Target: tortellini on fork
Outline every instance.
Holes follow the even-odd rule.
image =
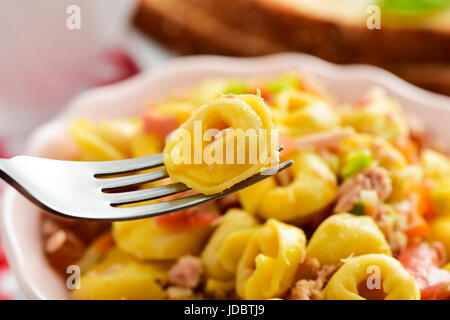
[[[271,165],[272,160],[277,161],[277,139],[272,137],[274,127],[270,110],[265,104],[262,98],[256,95],[245,94],[247,95],[228,95],[212,101],[196,110],[191,117],[174,132],[169,136],[163,155],[163,161],[172,179],[185,184],[197,191],[206,194],[212,194],[220,192],[257,173],[263,168]]]

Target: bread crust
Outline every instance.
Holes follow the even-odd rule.
[[[288,50],[306,52],[336,63],[370,63],[379,65],[386,64],[410,62],[450,62],[450,31],[431,29],[385,28],[369,30],[366,26],[358,26],[349,24],[344,21],[337,23],[296,10],[276,2],[264,0],[235,0],[231,1],[215,0],[185,0],[220,20],[224,21],[237,29],[276,41],[285,46]]]
[[[315,55],[334,63],[368,63],[385,68],[416,85],[435,92],[450,95],[450,34],[444,31],[434,30],[390,29],[372,30],[344,23],[340,24],[304,14],[266,0],[181,0],[140,0],[139,8],[135,17],[135,24],[149,35],[176,51],[185,54],[220,54],[236,56],[255,56],[287,51],[299,51]],[[190,17],[193,9],[198,19]],[[202,23],[197,20],[207,20]]]
[[[236,56],[249,56],[269,54],[288,50],[283,45],[271,40],[251,34],[246,34],[241,31],[222,23],[216,19],[208,18],[208,14],[194,7],[187,5],[184,0],[141,0],[138,10],[134,18],[134,23],[150,36],[165,44],[176,51],[186,54],[204,53],[217,54],[222,54]],[[192,21],[192,16],[193,12],[202,22]]]

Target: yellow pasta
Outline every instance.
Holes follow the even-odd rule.
[[[131,152],[133,157],[142,157],[155,154],[162,152],[163,146],[163,142],[161,137],[155,134],[141,132],[134,137],[131,142]]]
[[[137,134],[142,131],[142,121],[139,119],[120,119],[118,120],[111,120],[103,121],[98,124],[98,131],[101,136],[121,152],[129,157],[132,156],[130,146],[131,143]]]
[[[224,280],[226,281],[219,280],[212,278],[208,278],[206,282],[205,289],[205,293],[214,298],[218,299],[222,299],[226,298],[226,295],[234,290],[235,286],[235,282],[234,279],[230,280]]]
[[[420,300],[420,291],[414,278],[406,271],[398,260],[383,254],[368,254],[353,258],[345,262],[343,266],[332,276],[325,289],[325,298],[329,300],[358,300],[371,299],[394,300]]]
[[[433,202],[434,207],[436,211],[439,216],[450,216],[450,176],[446,176],[436,180],[434,185],[431,191],[431,198]]]
[[[229,280],[233,279],[237,266],[238,261],[244,250],[245,246],[253,231],[251,228],[256,226],[258,223],[256,219],[244,211],[236,209],[230,209],[224,216],[220,224],[214,232],[204,249],[201,256],[203,264],[209,277],[219,280]]]
[[[420,160],[420,164],[423,169],[425,177],[433,180],[434,184],[431,193],[431,198],[435,209],[438,215],[442,216],[446,215],[450,215],[450,160],[444,154],[431,150],[424,150],[421,155]]]
[[[419,189],[423,182],[423,171],[421,167],[417,165],[410,165],[406,167],[398,170],[392,170],[391,174],[392,182],[392,194],[389,201],[401,200],[406,198],[413,192]]]
[[[241,95],[233,97],[217,99],[198,109],[187,122],[182,125],[170,136],[164,149],[163,160],[167,170],[173,180],[181,182],[204,194],[211,194],[220,192],[260,171],[277,154],[272,154],[270,144],[273,126],[271,115],[268,108],[260,97],[253,95]],[[202,133],[211,135],[206,139],[202,139]],[[266,140],[262,144],[260,139]],[[228,128],[235,130],[224,130]],[[263,134],[260,130],[265,130]]]
[[[354,127],[357,131],[361,132],[368,133],[382,137],[387,140],[394,140],[408,135],[409,130],[401,109],[397,101],[387,97],[385,91],[378,89],[373,89],[364,100],[364,104],[356,107],[344,107],[340,109],[342,125]]]
[[[77,144],[80,150],[80,160],[89,161],[116,160],[125,159],[127,156],[102,136],[94,123],[87,119],[80,119],[71,124],[69,128],[69,133]]]
[[[281,296],[293,284],[295,273],[299,264],[303,261],[305,254],[305,249],[306,239],[302,230],[296,227],[282,223],[273,219],[270,219],[254,233],[247,245],[244,253],[239,263],[236,276],[236,282],[237,292],[241,298],[248,299],[267,299]]]
[[[425,177],[433,179],[438,179],[442,177],[450,176],[450,161],[448,157],[436,151],[429,149],[425,149],[422,153],[420,157],[420,163],[423,169]]]
[[[110,234],[91,243],[78,263],[82,267],[81,288],[71,291],[72,299],[159,299],[202,298],[227,299],[231,298],[279,300],[284,299],[420,299],[419,281],[424,299],[442,294],[427,285],[441,284],[450,268],[449,260],[435,273],[408,265],[417,262],[426,251],[403,249],[410,244],[440,241],[450,258],[450,158],[444,153],[422,147],[432,140],[420,136],[406,121],[398,103],[379,90],[374,90],[354,105],[335,108],[333,100],[320,86],[292,72],[275,78],[233,79],[210,79],[157,101],[149,101],[141,117],[96,121],[80,118],[69,125],[68,132],[76,147],[67,159],[93,161],[126,159],[161,153],[170,178],[135,186],[140,190],[175,182],[182,182],[195,191],[206,194],[219,193],[278,162],[278,146],[283,143],[282,159],[295,161],[291,167],[236,193],[172,215],[133,221],[112,222]],[[43,232],[46,249],[52,244],[53,225],[46,224]],[[130,207],[175,199],[171,196],[122,206]],[[73,229],[74,237],[82,239],[93,230],[87,229],[79,233],[78,223]],[[300,226],[305,225],[312,234],[308,242]],[[59,250],[53,257],[48,251],[50,264],[59,259]],[[278,141],[279,132],[283,142]]]
[[[293,179],[291,183],[285,186],[278,186],[273,177],[240,191],[239,196],[244,209],[251,213],[255,213],[264,218],[275,218],[284,221],[300,220],[328,206],[335,198],[337,191],[337,184],[336,177],[327,164],[318,156],[314,153],[310,152],[298,152],[289,157],[294,160],[294,165],[289,169]]]
[[[198,254],[208,237],[212,231],[212,227],[185,228],[179,227],[168,227],[158,225],[155,218],[149,218],[140,220],[120,222],[113,222],[113,235],[118,247],[128,253],[139,259],[150,260],[148,259],[168,260],[175,259],[187,254]]]
[[[95,265],[81,276],[80,281],[80,288],[74,290],[72,294],[72,298],[78,300],[105,300],[129,299],[133,300],[140,299],[163,299],[166,295],[161,285],[163,282],[167,281],[167,273],[161,267],[136,261],[117,249],[112,249],[107,255],[103,261]]]
[[[300,91],[288,90],[280,93],[275,101],[274,120],[276,124],[280,129],[281,133],[294,136],[302,135],[314,132],[327,130],[339,126],[339,117],[333,108],[325,101],[315,95]]]
[[[430,232],[428,236],[428,241],[439,241],[443,244],[445,248],[447,253],[447,257],[450,257],[450,216],[446,216],[444,217],[440,217],[431,221],[430,226]]]
[[[306,253],[308,257],[317,259],[321,265],[340,265],[344,259],[355,256],[372,253],[381,253],[389,255],[392,254],[390,248],[383,234],[373,219],[367,216],[358,217],[347,213],[339,213],[331,216],[323,221],[316,230],[310,240],[307,246]]]
[[[344,139],[338,144],[339,154],[343,164],[346,158],[351,152],[363,150],[369,150],[375,163],[376,164],[392,172],[392,171],[404,169],[407,167],[407,161],[401,152],[395,148],[387,141],[379,137],[367,134],[359,133],[350,136]]]

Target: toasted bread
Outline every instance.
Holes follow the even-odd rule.
[[[243,32],[224,23],[214,18],[208,13],[203,11],[183,0],[140,0],[140,4],[139,9],[135,17],[135,24],[149,35],[181,53],[189,54],[196,53],[207,53],[246,56],[268,54],[287,50],[283,46],[269,39]]]
[[[135,19],[136,25],[152,37],[181,53],[188,54],[206,53],[242,56],[262,55],[284,51],[299,51],[309,53],[335,63],[369,63],[388,69],[406,80],[426,89],[450,95],[450,18],[450,10],[445,11],[440,17],[432,19],[425,18],[418,21],[397,21],[391,17],[382,17],[380,30],[366,28],[367,15],[363,10],[372,0],[350,1],[359,5],[356,10],[338,10],[339,6],[332,4],[340,1],[321,0],[223,0],[140,0],[140,6]],[[326,1],[331,6],[327,9],[321,4]]]
[[[246,32],[276,41],[292,51],[300,51],[316,55],[329,61],[340,63],[348,63],[361,62],[379,64],[413,62],[450,62],[450,10],[443,18],[430,20],[424,19],[412,22],[396,20],[391,17],[381,17],[381,29],[368,29],[365,22],[369,16],[366,12],[368,5],[374,0],[346,1],[314,0],[235,0],[231,3],[225,0],[185,0],[193,5],[219,20]],[[349,7],[342,6],[342,2],[349,3]]]

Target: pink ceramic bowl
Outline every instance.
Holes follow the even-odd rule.
[[[95,120],[103,118],[117,118],[136,115],[150,101],[158,99],[171,92],[185,88],[207,77],[234,77],[273,76],[289,70],[311,73],[321,79],[339,100],[352,102],[356,100],[372,86],[380,86],[385,88],[389,94],[397,98],[403,106],[406,112],[418,115],[443,141],[450,141],[450,99],[415,87],[387,72],[374,67],[360,65],[346,66],[337,66],[307,55],[295,54],[281,54],[272,56],[259,58],[233,58],[209,56],[199,56],[175,59],[165,66],[146,72],[126,81],[105,87],[90,90],[77,97],[56,118],[37,129],[30,137],[26,150],[28,154],[61,158],[70,156],[71,142],[66,133],[67,124],[80,117],[89,117]],[[37,208],[11,188],[7,188],[3,200],[1,222],[3,243],[11,266],[25,295],[31,299],[68,299],[68,294],[64,280],[51,269],[43,253],[39,227],[40,216]]]

